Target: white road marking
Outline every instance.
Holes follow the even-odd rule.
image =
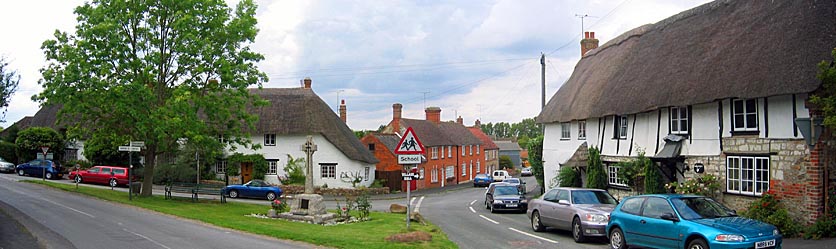
[[[171,249],[171,248],[164,245],[151,239],[148,237],[143,235],[129,230],[125,228],[122,229],[127,232],[128,232],[145,239],[152,242],[153,243],[159,245],[159,246],[167,249]]]
[[[468,208],[472,211],[470,212],[476,213],[476,211],[472,208],[474,207],[470,207]]]
[[[420,207],[422,203],[423,199],[424,201],[425,196],[421,196],[421,197],[418,201],[416,205],[415,204],[414,212],[419,213]]]
[[[83,214],[92,218],[94,218],[96,217],[88,213],[75,209],[59,203],[43,198],[40,199],[50,203],[66,208],[79,213]]]
[[[477,200],[473,200],[469,205],[473,205]]]
[[[495,224],[499,224],[499,222],[498,222],[486,217],[487,216],[482,215],[478,215],[482,218],[486,220]]]
[[[558,242],[550,239],[544,238],[543,237],[532,234],[518,230],[514,228],[511,228],[509,227],[510,230],[535,238],[543,240],[551,243],[558,244]]]
[[[412,197],[410,201],[409,200],[409,205],[412,206],[414,206],[414,201],[415,201],[417,197]]]

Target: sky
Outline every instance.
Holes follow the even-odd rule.
[[[315,1],[257,0],[257,14],[259,33],[251,47],[266,57],[257,66],[270,77],[262,86],[270,88],[299,87],[302,78],[311,77],[313,90],[337,113],[340,100],[345,100],[348,112],[347,123],[352,130],[374,130],[392,120],[392,103],[402,103],[404,118],[425,119],[424,107],[440,107],[442,120],[453,120],[461,116],[468,127],[478,119],[483,123],[516,122],[537,116],[541,107],[541,52],[546,58],[546,102],[569,77],[580,57],[581,30],[594,32],[601,45],[623,33],[645,24],[653,23],[708,2],[704,0],[470,0],[457,1],[423,0],[406,1],[354,0]],[[19,88],[12,98],[1,127],[7,127],[24,117],[34,115],[40,107],[30,98],[41,91],[38,80],[42,78],[39,71],[46,64],[40,45],[58,30],[72,33],[76,24],[73,8],[86,2],[81,0],[6,1],[0,9],[0,20],[5,36],[0,41],[0,54],[21,77]],[[232,7],[238,0],[226,0]]]

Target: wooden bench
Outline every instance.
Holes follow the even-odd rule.
[[[165,199],[173,199],[172,194],[173,192],[190,194],[193,202],[198,200],[200,194],[211,195],[219,195],[220,197],[221,203],[226,203],[226,197],[223,192],[224,185],[212,184],[203,184],[187,183],[175,182],[169,184],[165,186]]]

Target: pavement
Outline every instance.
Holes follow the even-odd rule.
[[[786,237],[783,241],[783,248],[790,249],[836,249],[836,238],[828,238],[817,240],[807,240],[798,238],[794,238],[786,239]]]

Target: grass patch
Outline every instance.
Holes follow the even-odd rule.
[[[113,202],[134,206],[189,219],[196,220],[217,226],[282,239],[306,242],[319,245],[342,248],[458,248],[437,226],[428,223],[426,226],[413,223],[408,232],[405,226],[404,215],[379,212],[371,212],[370,221],[330,226],[325,226],[274,219],[263,219],[244,216],[255,213],[266,213],[270,206],[235,202],[222,203],[212,200],[202,200],[196,203],[192,202],[187,198],[182,198],[171,200],[165,200],[163,196],[141,197],[134,197],[133,202],[129,200],[126,192],[79,186],[77,191],[73,185],[49,182],[26,180],[25,182],[40,184],[70,192],[78,193]],[[407,243],[385,241],[389,236],[414,231],[422,231],[432,235],[432,240],[423,242],[415,242]]]

